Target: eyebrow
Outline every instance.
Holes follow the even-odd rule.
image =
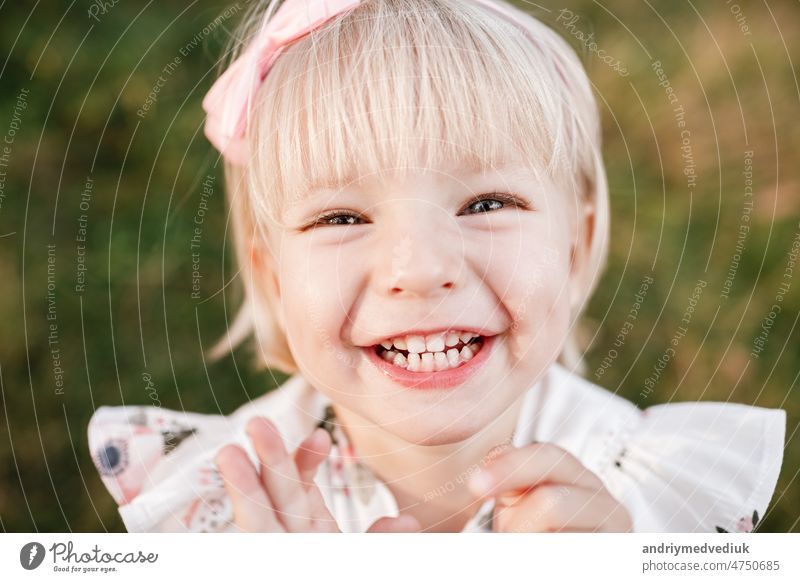
[[[536,179],[537,175],[534,169],[517,163],[505,163],[494,167],[484,166],[477,168],[475,166],[459,167],[449,170],[449,173],[461,175],[461,181],[467,181],[485,177],[511,180],[525,178]],[[298,197],[297,201],[310,202],[330,190],[340,190],[349,187],[345,184],[355,181],[349,178],[344,180],[317,180],[307,187],[303,195]]]

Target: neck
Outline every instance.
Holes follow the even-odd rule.
[[[524,396],[524,392],[503,414],[481,430],[464,441],[448,444],[427,446],[410,443],[387,431],[382,427],[368,421],[351,411],[334,404],[334,411],[357,455],[372,472],[383,481],[394,495],[400,512],[412,513],[427,531],[460,531],[480,505],[466,487],[469,478],[482,467],[486,456],[493,447],[510,445]]]

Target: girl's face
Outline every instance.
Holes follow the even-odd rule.
[[[576,224],[574,195],[537,178],[533,171],[517,164],[497,169],[398,172],[365,178],[339,189],[315,189],[305,198],[288,203],[281,227],[270,232],[277,279],[272,286],[290,347],[301,374],[337,405],[411,443],[432,445],[462,441],[486,427],[534,384],[559,353],[569,329]],[[461,331],[480,335],[465,353]]]

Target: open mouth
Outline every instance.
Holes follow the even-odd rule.
[[[411,372],[431,372],[455,369],[465,364],[478,354],[485,344],[483,336],[468,333],[459,335],[454,333],[448,338],[447,345],[426,346],[422,344],[408,345],[402,342],[385,342],[372,347],[376,354],[388,363]]]

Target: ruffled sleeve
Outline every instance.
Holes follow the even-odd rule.
[[[232,508],[212,461],[214,452],[223,442],[235,440],[226,417],[179,412],[152,406],[104,407],[97,408],[88,425],[89,446],[93,461],[105,486],[119,506],[119,512],[128,532],[222,532],[230,528]]]
[[[633,519],[635,532],[751,532],[766,512],[776,486],[783,458],[786,415],[783,410],[762,408],[733,403],[705,402],[686,402],[657,405],[643,410],[630,406],[627,421],[606,441],[605,454],[598,472],[609,490],[629,511]]]
[[[297,374],[279,387],[242,406],[228,416],[181,412],[154,406],[104,406],[96,410],[88,425],[88,440],[91,456],[104,484],[119,506],[119,513],[128,532],[238,532],[233,520],[232,504],[213,460],[219,449],[226,444],[239,444],[255,465],[259,462],[245,429],[248,420],[256,415],[270,418],[280,430],[288,451],[292,452],[310,432],[322,414],[323,399]]]

